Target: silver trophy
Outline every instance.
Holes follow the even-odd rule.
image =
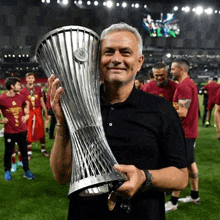
[[[112,153],[105,136],[102,121],[100,105],[100,94],[99,49],[100,43],[99,36],[94,32],[88,28],[77,26],[65,26],[67,27],[58,28],[48,33],[41,39],[36,48],[36,57],[49,78],[53,74],[60,79],[64,92],[61,98],[61,104],[68,126],[70,134],[72,146],[72,173],[69,191],[69,195],[78,190],[80,196],[90,196],[103,193],[108,192],[108,187],[126,180],[127,176],[114,170],[113,165],[117,163],[116,159]]]

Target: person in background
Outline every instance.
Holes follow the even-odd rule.
[[[202,90],[203,92],[203,104],[204,108],[202,120],[202,126],[204,126],[206,121],[207,114],[208,108],[207,110],[208,102],[208,92],[206,90]],[[207,83],[208,84],[212,82],[212,79],[209,79]]]
[[[144,85],[145,82],[145,78],[147,78],[140,74],[137,74],[135,78],[135,86],[138,90],[139,89]]]
[[[208,96],[207,113],[205,125],[207,127],[211,126],[210,125],[211,113],[214,106],[215,106],[216,94],[218,90],[220,87],[220,86],[217,82],[218,80],[215,76],[212,81],[212,82],[209,83],[203,87],[204,92],[207,92]]]
[[[23,178],[24,177],[28,179],[33,179],[36,177],[31,173],[29,169],[27,150],[27,142],[26,138],[27,134],[27,129],[26,122],[29,117],[29,104],[26,99],[20,92],[21,88],[20,83],[20,79],[16,77],[8,77],[5,81],[5,86],[8,91],[0,95],[0,108],[4,117],[0,122],[4,124],[4,140],[5,144],[4,165],[5,168],[4,179],[9,182],[12,178],[11,173],[11,159],[12,153],[16,143],[17,143],[21,152],[24,172]]]
[[[173,105],[177,112],[181,120],[185,136],[187,155],[187,160],[188,164],[187,166],[191,188],[191,195],[184,198],[179,198],[181,191],[173,191],[171,197],[170,201],[165,204],[165,208],[166,212],[178,209],[178,201],[185,203],[191,202],[196,204],[200,204],[199,189],[198,170],[197,165],[195,161],[194,148],[195,142],[198,135],[198,95],[197,88],[195,84],[189,77],[188,70],[189,72],[189,61],[184,58],[180,58],[173,61],[171,67],[171,72],[175,80],[179,81],[179,84],[175,92],[173,99]]]
[[[27,122],[27,132],[28,138],[27,136],[28,146],[28,159],[30,160],[32,157],[32,142],[40,141],[41,147],[41,152],[44,157],[48,157],[51,155],[50,154],[46,152],[45,145],[45,137],[44,122],[42,114],[42,109],[44,110],[45,118],[47,121],[48,117],[47,111],[42,92],[40,87],[34,85],[35,79],[35,74],[31,72],[26,74],[26,80],[27,84],[25,88],[21,90],[21,92],[26,98],[29,101],[30,105],[30,113],[29,118]]]
[[[111,191],[107,190],[102,195],[98,195],[85,198],[80,196],[78,192],[69,194],[70,201],[68,219],[75,219],[80,220],[89,219],[95,213],[96,220],[117,220],[121,219],[132,220],[165,220],[164,195],[164,191],[169,190],[180,190],[186,187],[188,181],[184,135],[179,118],[174,108],[164,99],[136,89],[134,85],[135,76],[140,69],[144,61],[144,57],[142,54],[142,39],[138,31],[124,22],[112,25],[101,33],[100,64],[100,71],[103,75],[104,79],[104,83],[101,87],[101,109],[103,125],[108,143],[119,165],[113,165],[118,172],[126,173],[129,180],[125,182],[113,193],[117,199],[114,209],[108,210],[107,199],[110,195]],[[51,152],[50,162],[54,177],[59,183],[64,184],[68,183],[71,179],[72,167],[72,151],[69,133],[63,112],[59,102],[60,96],[64,91],[62,87],[58,87],[60,81],[52,75],[49,80],[49,84],[52,85],[51,94],[51,105],[57,120],[57,128],[54,145]]]
[[[218,89],[216,96],[215,104],[215,108],[214,115],[216,127],[217,135],[218,140],[220,140],[220,89]]]
[[[178,84],[168,78],[168,71],[167,67],[165,63],[156,63],[152,69],[153,74],[155,81],[151,81],[145,84],[140,89],[148,93],[162,97],[163,97],[171,103],[172,103],[174,93]]]

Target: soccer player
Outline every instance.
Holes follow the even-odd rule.
[[[182,123],[183,128],[185,135],[186,148],[187,152],[188,170],[189,178],[191,185],[191,195],[184,198],[179,199],[180,191],[173,191],[171,197],[170,201],[168,201],[165,205],[166,212],[178,209],[178,201],[185,203],[190,202],[197,204],[200,204],[199,192],[198,175],[198,169],[195,161],[194,148],[195,141],[198,135],[198,93],[197,88],[193,81],[189,77],[188,73],[189,69],[189,64],[188,60],[184,58],[174,60],[171,66],[171,72],[173,76],[179,83],[174,95],[173,100],[173,104],[179,116]]]
[[[163,97],[171,103],[172,103],[174,93],[178,84],[168,78],[168,71],[166,65],[163,63],[156,63],[153,68],[152,70],[155,81],[151,81],[145,84],[140,89],[148,93],[162,97]]]
[[[214,106],[215,106],[216,94],[218,90],[220,87],[220,85],[216,82],[219,80],[215,77],[214,77],[211,83],[209,83],[203,87],[203,90],[207,92],[208,94],[208,100],[207,111],[207,115],[205,125],[206,127],[210,126],[211,113]]]
[[[31,173],[29,169],[27,151],[27,139],[26,141],[27,129],[26,122],[29,117],[29,104],[24,96],[19,93],[21,89],[20,79],[16,77],[8,77],[5,81],[5,86],[8,91],[0,95],[0,108],[4,117],[0,122],[4,124],[4,139],[5,143],[4,166],[5,168],[4,179],[9,182],[12,178],[11,173],[11,157],[16,141],[18,145],[22,156],[23,168],[25,172],[23,177],[30,179],[34,179],[36,177]]]
[[[41,147],[41,152],[44,157],[48,157],[51,155],[45,151],[45,138],[44,121],[42,115],[42,109],[43,107],[46,121],[48,118],[47,110],[45,104],[43,95],[40,87],[34,85],[35,79],[35,74],[33,73],[27,73],[26,76],[26,80],[27,84],[26,87],[21,90],[21,92],[26,98],[29,101],[30,105],[30,109],[29,118],[27,122],[27,132],[28,138],[27,136],[28,146],[28,159],[30,160],[32,157],[32,142],[40,141]]]
[[[215,120],[216,125],[217,135],[218,140],[220,140],[220,90],[219,88],[216,95],[215,106],[215,110],[214,114]]]

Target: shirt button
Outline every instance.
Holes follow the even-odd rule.
[[[112,126],[114,124],[110,123],[109,122],[109,126]]]

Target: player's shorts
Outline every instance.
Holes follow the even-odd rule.
[[[210,101],[209,103],[208,101],[207,108],[207,109],[211,111],[213,108],[215,104],[215,103]]]
[[[189,138],[185,138],[186,142],[187,158],[187,164],[188,166],[193,163],[195,162],[195,158],[194,149],[196,139]]]

